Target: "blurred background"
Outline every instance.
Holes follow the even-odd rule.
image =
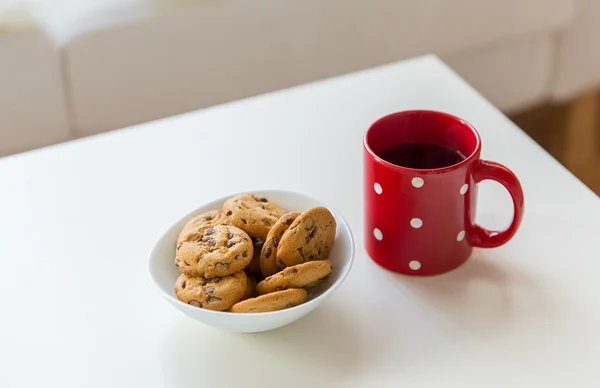
[[[192,0],[0,0],[0,157],[56,143],[329,77],[430,53],[442,59],[591,188],[600,195],[600,105],[597,91],[600,87],[600,0]]]

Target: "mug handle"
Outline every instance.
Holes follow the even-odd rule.
[[[521,185],[518,179],[513,172],[506,167],[496,162],[481,160],[474,172],[473,177],[476,184],[484,180],[493,180],[498,182],[504,186],[510,194],[513,202],[514,214],[512,222],[508,228],[502,231],[491,231],[478,225],[473,225],[470,235],[470,241],[473,246],[487,248],[497,247],[506,243],[513,237],[520,225],[522,220],[524,208],[524,197]]]

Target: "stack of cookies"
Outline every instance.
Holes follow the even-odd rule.
[[[332,272],[331,263],[327,260],[334,242],[336,231],[336,222],[330,211],[322,206],[313,207],[303,212],[289,212],[265,198],[250,194],[241,194],[227,200],[221,209],[201,214],[193,218],[185,225],[177,239],[175,263],[183,274],[176,281],[174,289],[178,299],[193,306],[213,310],[243,313],[275,311],[299,305],[307,300],[307,289],[321,284]]]

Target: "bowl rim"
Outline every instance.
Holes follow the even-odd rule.
[[[176,303],[181,306],[195,312],[199,311],[203,314],[218,316],[239,317],[262,317],[288,313],[301,308],[306,308],[314,304],[318,304],[323,300],[330,295],[345,281],[353,266],[355,258],[355,240],[351,229],[348,223],[341,214],[336,209],[313,197],[302,192],[289,190],[277,189],[254,189],[233,193],[207,201],[173,222],[168,228],[163,231],[153,245],[148,256],[146,268],[148,274],[154,286],[163,297]],[[338,225],[341,223],[347,229],[350,245],[349,262],[345,270],[332,285],[316,297],[302,304],[281,310],[248,314],[249,313],[234,313],[227,311],[218,311],[198,308],[182,302],[177,298],[161,288],[151,269],[153,258],[160,242],[168,232],[184,219],[187,219],[199,214],[200,209],[212,203],[217,202],[224,201],[236,195],[259,192],[267,196],[271,193],[277,193],[287,195],[289,194],[302,196],[325,207],[331,211],[336,219]]]

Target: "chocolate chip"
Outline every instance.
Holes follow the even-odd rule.
[[[255,246],[263,245],[264,244],[264,240],[260,237],[256,237],[252,239],[254,247]]]
[[[313,254],[309,255],[309,260],[315,260],[315,256],[316,255]]]
[[[182,281],[181,286],[182,289],[185,289],[186,285],[186,281],[184,281],[186,280]]]
[[[216,277],[211,279],[210,278],[209,283],[219,283],[221,279],[220,277]]]
[[[276,262],[277,266],[282,269],[285,268],[286,268],[287,265],[280,259],[279,258]]]
[[[314,227],[307,237],[305,239],[305,243],[308,243],[315,235],[317,231],[317,229],[318,228]]]
[[[240,258],[239,257],[240,255],[239,254],[234,257],[235,260],[239,260]]]
[[[284,221],[287,225],[291,225],[292,224],[294,220],[290,216],[286,216],[284,220]]]
[[[319,255],[320,256],[322,251],[321,251],[320,247],[317,251],[317,255]]]
[[[232,211],[227,211],[226,214],[226,216],[231,216],[232,215]]]
[[[247,223],[246,219],[242,218],[239,219],[245,224],[247,224]]]
[[[301,247],[296,249],[298,250],[296,251],[298,251],[300,256],[304,259],[304,257],[303,248]]]
[[[210,238],[206,241],[206,245],[209,247],[215,247],[216,245],[216,240],[214,238]]]
[[[296,274],[299,271],[295,268],[289,268],[287,272],[288,275]]]
[[[261,202],[268,202],[268,199],[264,197],[262,197],[258,200]]]
[[[202,303],[201,302],[196,300],[193,300],[188,303],[191,305],[197,307],[202,307]]]
[[[182,247],[183,243],[180,243],[177,247],[176,249],[178,250]]]
[[[305,229],[308,230],[312,229],[315,225],[314,220],[312,218],[308,218],[305,222]]]
[[[226,263],[222,263],[220,262],[216,264],[216,269],[219,271],[225,271],[229,269],[230,265]]]
[[[215,229],[211,227],[211,228],[206,229],[205,233],[206,235],[210,235],[215,233]]]
[[[237,241],[232,240],[228,240],[226,245],[229,249],[230,248],[236,244],[237,244]]]
[[[272,252],[271,248],[269,247],[267,247],[264,252],[266,258],[268,259],[270,256]]]
[[[180,262],[180,259],[176,257],[174,261],[175,265],[178,266],[179,266]]]
[[[198,281],[200,285],[204,286],[206,284],[206,280],[203,278],[199,278],[199,280]]]
[[[213,219],[213,216],[211,215],[206,215],[208,216],[204,216],[203,218],[205,221],[209,221]]]
[[[265,226],[271,226],[271,222],[269,220],[265,219],[263,219],[262,222]]]
[[[248,255],[248,252],[246,251],[244,251],[242,255],[245,259]]]
[[[222,299],[217,297],[212,296],[207,299],[207,303],[214,303],[222,301]]]
[[[209,294],[214,292],[215,288],[213,287],[208,287],[204,290],[205,292],[205,294]]]
[[[276,237],[273,238],[273,243],[275,247],[278,247],[279,239]]]

